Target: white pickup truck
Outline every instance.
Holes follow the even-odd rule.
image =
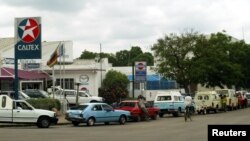
[[[9,97],[10,96],[4,95],[0,95],[0,123],[28,123],[35,124],[40,128],[47,128],[52,124],[57,124],[58,120],[57,116],[56,118],[56,113],[52,111],[39,109],[36,109],[27,102],[24,100],[14,100]]]
[[[70,105],[75,105],[76,103],[77,91],[75,90],[66,89],[62,89],[55,92],[55,98],[61,101],[65,99],[65,97]],[[78,98],[78,104],[80,103],[84,103],[99,102],[103,102],[103,98],[102,97],[94,96],[90,95],[88,92],[84,91],[79,91]]]

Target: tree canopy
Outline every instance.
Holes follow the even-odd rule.
[[[123,98],[126,98],[128,96],[128,92],[127,87],[129,83],[129,81],[126,75],[114,70],[109,70],[111,71],[107,72],[105,79],[104,78],[102,88],[99,89],[99,95],[103,97],[107,103],[111,103]]]
[[[113,66],[130,66],[136,61],[146,61],[148,66],[153,66],[154,64],[154,59],[153,55],[149,52],[147,52],[143,53],[143,52],[139,46],[132,46],[130,50],[123,50],[119,51],[114,54],[110,53],[96,53],[85,50],[84,50],[79,58],[80,59],[88,59],[103,58],[108,58],[109,62],[113,64]]]
[[[226,86],[230,88],[233,86],[240,87],[246,87],[249,82],[249,67],[245,64],[249,63],[249,57],[248,53],[250,52],[249,46],[243,41],[237,40],[225,34],[220,32],[206,36],[197,32],[189,31],[183,33],[179,35],[172,33],[164,37],[159,39],[151,48],[154,53],[156,60],[157,64],[155,70],[159,73],[168,78],[174,79],[189,92],[189,86],[192,84],[201,84],[207,87],[213,87],[218,86],[222,88]]]

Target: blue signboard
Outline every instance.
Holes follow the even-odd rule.
[[[135,62],[135,81],[138,82],[143,82],[148,81],[145,79],[147,79],[146,75],[147,77],[147,69],[146,62]]]
[[[41,18],[39,17],[31,17],[27,18],[16,18],[15,21],[15,58],[18,59],[41,59]]]

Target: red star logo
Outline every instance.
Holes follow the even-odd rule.
[[[27,19],[26,19],[22,21],[19,25],[19,30],[20,28],[21,32],[19,32],[19,35],[23,42],[29,43],[32,42],[38,37],[39,33],[39,26],[35,20],[31,18]]]

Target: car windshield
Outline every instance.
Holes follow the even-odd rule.
[[[121,102],[119,106],[122,107],[135,107],[135,103],[133,102]]]
[[[88,94],[85,92],[79,91],[79,96],[84,97],[88,97]]]
[[[49,97],[47,93],[46,95],[42,90],[38,90],[29,89],[22,91],[30,97],[33,98],[48,98]]]
[[[86,95],[90,96],[91,97],[93,96],[87,91],[80,91]]]
[[[49,95],[46,91],[40,90],[39,91],[40,93],[47,97],[49,97]]]

